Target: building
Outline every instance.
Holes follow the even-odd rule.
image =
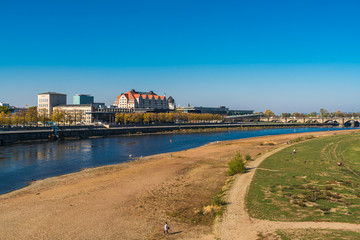
[[[177,111],[181,111],[185,113],[200,113],[202,114],[207,113],[214,114],[227,115],[229,109],[224,106],[214,107],[193,107],[189,106],[187,107],[181,107],[177,108]]]
[[[73,104],[90,104],[94,103],[94,97],[89,95],[81,94],[75,94],[77,95],[73,96]]]
[[[2,102],[0,102],[0,106],[6,107],[10,108],[10,104]]]
[[[228,116],[241,115],[250,115],[254,114],[254,110],[228,110],[227,116],[228,114]]]
[[[64,94],[53,92],[45,92],[47,93],[42,93],[38,94],[38,105],[37,107],[39,114],[45,114],[49,116],[51,116],[54,107],[60,105],[66,104],[66,94]]]
[[[93,113],[98,111],[101,109],[105,109],[105,104],[103,103],[91,103],[89,104],[73,104],[59,105],[55,107],[54,106],[54,111],[59,111],[64,113],[64,120],[62,120],[62,121],[74,123],[92,123],[97,120],[94,117]]]
[[[167,99],[167,103],[170,110],[175,110],[176,106],[175,101],[171,96]]]
[[[153,92],[154,91],[144,92],[138,92],[133,89],[131,91],[118,95],[117,99],[115,100],[114,105],[115,106],[119,108],[136,109],[143,109],[164,110],[168,110],[170,109],[169,104],[166,98],[166,96],[160,96]],[[172,99],[170,103],[174,106],[175,102],[173,98],[169,96],[169,100],[170,98]]]

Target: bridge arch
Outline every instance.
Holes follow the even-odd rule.
[[[355,120],[349,120],[345,122],[344,121],[344,126],[347,127],[359,127],[360,125],[359,121]]]
[[[326,123],[336,124],[340,125],[340,124],[337,120],[329,119],[330,120],[327,120],[323,123],[327,124]]]

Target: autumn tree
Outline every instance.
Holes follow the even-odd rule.
[[[292,116],[298,118],[296,117],[300,117],[300,113],[296,112],[295,111],[292,115]]]
[[[14,125],[18,126],[21,122],[21,118],[20,113],[17,112],[17,113],[12,114],[11,117],[10,116],[8,117],[11,118],[11,123]]]
[[[343,112],[339,110],[334,113],[335,117],[344,117],[345,116]]]
[[[268,108],[265,112],[265,117],[267,117],[269,122],[269,118],[270,118],[274,116],[275,115],[274,112],[273,112],[269,109]]]
[[[291,114],[289,113],[282,113],[281,116],[283,118],[287,118],[291,117]]]
[[[55,109],[53,112],[51,119],[53,122],[57,122],[57,124],[58,124],[63,121],[64,121],[65,116],[65,112],[59,109]]]
[[[11,114],[10,112],[6,113],[4,112],[0,112],[0,125],[4,126],[6,125],[10,126],[8,125],[11,125]]]
[[[37,125],[38,121],[38,118],[37,107],[33,106],[35,107],[31,107],[27,110],[26,115],[26,121],[30,124]]]
[[[329,114],[328,110],[321,108],[320,111],[321,117],[328,117],[329,115]]]
[[[11,112],[10,111],[10,110],[8,106],[0,106],[0,113],[2,113],[2,112],[6,114]]]

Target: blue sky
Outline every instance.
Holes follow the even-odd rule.
[[[94,95],[96,101],[112,104],[117,95],[133,88],[142,91],[152,90],[159,94],[172,95],[179,105],[212,106],[224,105],[233,109],[252,109],[256,111],[264,111],[269,108],[276,112],[310,112],[325,108],[331,111],[339,110],[360,112],[358,93],[360,89],[360,18],[358,1],[275,1],[174,1],[31,1],[1,0],[0,8],[0,100],[16,106],[35,105],[38,92],[55,91],[68,94],[68,102],[72,102],[72,96],[77,93],[88,93]]]

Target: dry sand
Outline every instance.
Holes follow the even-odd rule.
[[[212,232],[212,216],[198,214],[194,212],[209,204],[218,191],[220,191],[226,180],[227,163],[239,150],[243,155],[249,154],[254,158],[271,150],[282,146],[288,141],[300,135],[309,135],[310,133],[292,135],[281,135],[246,139],[209,144],[198,148],[169,154],[162,154],[143,158],[133,162],[84,170],[80,172],[38,181],[25,188],[0,196],[0,239],[214,239]],[[165,221],[169,222],[171,235],[163,236],[162,229]],[[246,193],[246,189],[238,191],[240,195],[229,201],[242,200]],[[227,232],[226,227],[238,228],[239,222],[234,220],[232,224],[236,225],[225,224],[222,228]],[[315,136],[334,134],[334,132],[317,132],[311,134]],[[242,184],[239,177],[234,184],[232,191]],[[241,202],[236,211],[242,211],[243,207]],[[220,234],[225,239],[239,239],[230,237]],[[241,214],[234,214],[234,218],[242,218]],[[245,189],[250,182],[251,178],[244,185]],[[271,142],[276,145],[261,144]],[[228,210],[225,216],[230,215]],[[350,131],[340,131],[344,133]]]

